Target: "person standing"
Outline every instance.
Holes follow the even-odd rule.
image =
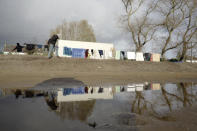
[[[51,57],[52,59],[52,54],[54,50],[55,46],[56,43],[59,38],[58,35],[54,34],[48,41],[49,50],[48,55],[49,60]]]
[[[25,47],[21,46],[18,42],[16,46],[12,51],[17,50],[17,52],[22,52],[22,49]]]

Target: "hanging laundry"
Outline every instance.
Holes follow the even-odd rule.
[[[136,52],[136,61],[144,61],[144,57],[142,52]]]
[[[127,52],[127,56],[128,60],[135,60],[136,59],[136,55],[135,52]]]
[[[93,94],[93,87],[91,90],[91,94]]]
[[[72,94],[84,94],[85,93],[84,88],[85,87],[80,87],[78,88],[72,88]]]
[[[160,59],[161,55],[159,54],[152,54],[152,61],[155,62],[160,62]]]
[[[63,90],[63,94],[64,96],[69,95],[72,93],[72,88],[64,88]]]
[[[102,59],[103,54],[103,50],[99,50],[99,54]]]
[[[110,58],[114,56],[111,55],[113,55],[111,50],[110,52],[109,50],[108,55]]]
[[[151,53],[144,53],[145,62],[146,61],[151,61]]]
[[[94,57],[93,55],[94,59],[101,59],[100,55],[98,50],[94,50]]]
[[[72,51],[72,57],[75,58],[85,58],[85,49],[73,48]]]
[[[116,51],[116,55],[115,59],[118,60],[120,60],[120,51]]]
[[[64,47],[63,55],[64,54],[65,55],[72,56],[72,49],[67,47]]]
[[[91,54],[94,55],[94,51],[95,50],[91,49]]]
[[[89,54],[89,49],[86,49],[85,52],[85,58],[88,58]]]
[[[88,92],[88,87],[84,87],[86,88],[84,90],[87,95]]]
[[[125,91],[125,87],[120,87],[120,91],[123,92]]]
[[[125,60],[127,59],[126,54],[124,51],[121,51],[120,54],[120,59]]]
[[[100,87],[98,91],[98,93],[102,93],[103,92],[103,88]]]
[[[161,85],[158,83],[154,83],[151,85],[151,89],[154,90],[161,90]]]
[[[120,92],[120,86],[116,86],[115,89],[116,87],[116,93]]]

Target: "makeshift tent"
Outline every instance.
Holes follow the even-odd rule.
[[[64,47],[65,47],[73,49],[73,48],[78,49],[82,49],[87,50],[88,48],[88,52],[90,51],[92,52],[88,54],[90,54],[93,56],[87,58],[98,59],[114,59],[110,56],[112,55],[108,55],[110,51],[111,53],[114,48],[114,45],[109,43],[100,43],[90,42],[74,41],[62,40],[58,40],[56,45],[58,46],[58,56],[63,57],[69,57],[68,55],[64,54]],[[99,53],[100,51],[101,57],[98,57]],[[96,56],[95,54],[96,52]],[[94,56],[96,57],[93,57]]]
[[[136,55],[135,52],[127,52],[127,56],[128,60],[135,60],[136,59]]]
[[[151,58],[152,56],[152,61],[155,62],[160,62],[160,56],[162,55],[158,54],[152,54]]]
[[[103,91],[99,93],[98,92],[100,88],[101,90],[100,86],[99,88],[95,87],[92,87],[91,90],[93,89],[93,93],[89,92],[89,89],[87,94],[87,92],[85,92],[85,88],[83,87],[79,87],[81,88],[63,88],[62,90],[62,88],[57,91],[57,102],[63,102],[80,101],[86,101],[94,99],[113,99],[113,95],[111,91],[111,90],[103,88],[102,89]]]
[[[144,61],[143,53],[141,52],[136,52],[136,61]]]

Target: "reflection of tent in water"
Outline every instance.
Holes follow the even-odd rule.
[[[95,102],[95,100],[86,101],[68,102],[58,102],[56,97],[57,97],[55,92],[50,92],[52,91],[48,92],[45,95],[45,100],[50,109],[51,110],[55,112],[60,118],[64,120],[64,119],[75,120],[79,120],[83,122],[87,120],[87,119],[91,114],[93,110]]]
[[[90,88],[86,87],[80,87],[78,88],[62,88],[62,89],[58,91],[57,96],[57,100],[58,102],[73,101],[86,101],[94,99],[113,99],[113,97],[112,88],[108,88],[94,87]]]

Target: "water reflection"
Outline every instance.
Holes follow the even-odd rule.
[[[135,94],[131,95],[131,112],[133,112],[139,114],[147,113],[159,119],[166,120],[168,120],[167,115],[168,117],[168,113],[172,112],[174,110],[179,109],[183,107],[191,106],[196,103],[197,99],[197,95],[196,97],[197,91],[196,86],[192,85],[192,83],[179,83],[177,84],[148,84],[140,85],[135,85],[135,89],[134,90],[132,86],[129,86],[129,90],[131,91],[135,91]],[[151,92],[147,91],[143,91],[143,89],[148,90],[146,89],[151,89],[152,91]]]
[[[122,122],[128,126],[128,123],[132,123],[134,120],[133,114],[137,114],[142,115],[147,114],[151,117],[166,121],[175,120],[169,116],[169,112],[180,109],[184,107],[191,106],[197,102],[197,88],[196,84],[192,83],[163,84],[157,83],[150,83],[147,82],[143,83],[131,84],[123,86],[106,86],[108,87],[100,86],[96,87],[90,86],[82,86],[71,88],[57,88],[53,90],[40,90],[36,88],[30,89],[0,89],[0,94],[2,98],[14,94],[16,100],[25,99],[39,98],[43,98],[44,102],[48,107],[48,111],[52,112],[62,120],[78,120],[81,122],[85,123],[89,126],[95,128],[99,125],[101,120],[105,120],[109,123],[122,123],[119,121],[123,121],[126,117],[124,116],[129,116],[126,122]],[[123,116],[125,117],[111,117],[118,112],[120,112],[124,114],[129,112],[132,114],[122,115],[118,114],[118,116]],[[93,120],[89,121],[90,117]],[[60,87],[64,87],[63,85]],[[117,119],[119,120],[112,120]]]

